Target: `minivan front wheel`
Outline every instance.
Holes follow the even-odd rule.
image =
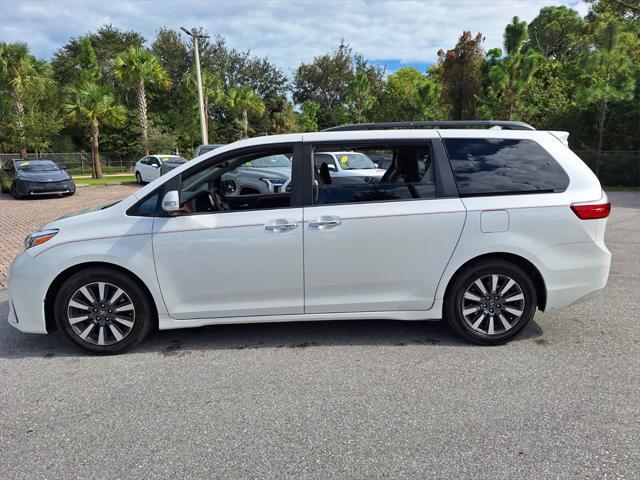
[[[450,326],[464,338],[478,344],[491,345],[505,343],[520,333],[534,316],[537,306],[537,299],[535,286],[529,274],[519,266],[510,262],[496,259],[481,262],[466,269],[456,276],[445,301],[445,317]]]
[[[140,342],[150,331],[152,323],[152,309],[148,298],[137,281],[125,274],[108,268],[91,268],[76,273],[64,282],[55,300],[54,315],[57,326],[73,343],[90,352],[108,354],[120,353]]]

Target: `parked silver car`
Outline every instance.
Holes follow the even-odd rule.
[[[292,164],[291,159],[282,154],[277,154],[258,158],[245,163],[241,166],[223,175],[222,180],[223,189],[226,195],[242,195],[276,193],[281,193],[287,191],[291,178]]]

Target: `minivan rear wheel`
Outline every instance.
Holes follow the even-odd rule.
[[[480,262],[465,269],[456,276],[445,300],[445,318],[451,328],[464,338],[478,344],[493,345],[506,343],[520,333],[532,319],[537,307],[537,297],[534,282],[525,270],[513,263],[497,259]]]
[[[54,304],[54,317],[57,326],[72,343],[90,352],[104,354],[120,353],[139,343],[149,332],[153,323],[153,310],[146,293],[135,279],[114,269],[106,268],[89,268],[73,275],[65,281],[59,291]]]

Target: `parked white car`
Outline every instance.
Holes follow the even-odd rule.
[[[365,154],[360,152],[347,151],[343,152],[328,152],[316,153],[314,156],[314,165],[319,175],[326,178],[330,177],[333,183],[351,182],[357,179],[368,182],[379,180],[385,174],[386,170],[380,168]]]
[[[186,162],[187,160],[180,156],[174,155],[168,155],[158,154],[144,157],[135,164],[134,173],[137,183],[141,184],[150,182],[158,178],[174,168]]]
[[[611,256],[603,241],[610,204],[595,175],[567,146],[567,133],[539,131],[519,122],[446,122],[445,127],[499,126],[503,129],[465,128],[404,128],[400,125],[347,126],[329,131],[248,139],[221,147],[179,167],[117,203],[54,221],[26,238],[25,250],[12,263],[9,278],[9,323],[24,332],[46,334],[58,327],[73,343],[91,352],[117,353],[142,340],[152,328],[169,329],[216,324],[351,319],[389,319],[402,320],[445,319],[463,338],[481,344],[499,344],[511,339],[524,329],[537,311],[578,303],[597,294],[607,283]],[[226,195],[222,178],[247,163],[275,155],[292,157],[291,190],[244,195]],[[379,180],[337,183],[314,179],[314,156],[326,152],[358,152],[392,157],[391,166]],[[439,126],[429,121],[409,126],[414,127]]]

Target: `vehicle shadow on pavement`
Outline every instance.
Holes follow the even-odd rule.
[[[328,346],[389,346],[393,347],[422,346],[429,348],[443,346],[478,347],[461,339],[442,321],[349,320],[337,321],[220,325],[178,330],[156,331],[130,352],[139,353],[155,353],[167,356],[180,355],[188,352],[214,350],[236,350],[266,348],[308,348]],[[8,310],[7,302],[0,302],[0,358],[52,357],[82,356],[87,354],[72,346],[58,330],[49,335],[37,335],[25,334],[14,329],[6,321]],[[543,334],[542,328],[533,320],[514,341],[524,341],[539,337]]]

